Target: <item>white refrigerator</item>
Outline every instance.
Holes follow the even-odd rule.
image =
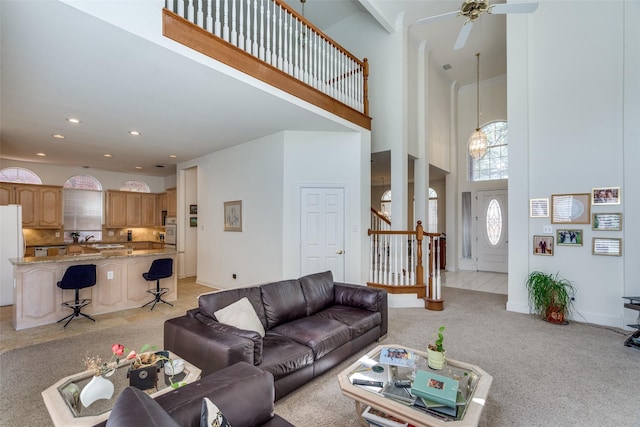
[[[7,206],[0,206],[0,306],[12,305],[14,289],[13,282],[13,264],[8,260],[11,258],[19,258],[24,256],[25,244],[22,227],[22,211],[20,205],[9,205]]]

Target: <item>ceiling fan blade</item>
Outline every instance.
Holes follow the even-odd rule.
[[[453,17],[457,16],[459,13],[459,11],[452,11],[454,12],[449,12],[442,14],[418,19],[415,23],[415,25],[421,25],[423,24],[436,22]]]
[[[454,46],[454,50],[457,50],[462,48],[465,44],[473,26],[473,21],[469,21],[471,20],[465,22],[460,31],[458,37]]]
[[[497,14],[520,13],[531,13],[535,11],[538,7],[538,2],[532,2],[530,3],[504,3],[491,5],[488,10],[488,14]]]

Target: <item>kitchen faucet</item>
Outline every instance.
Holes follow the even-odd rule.
[[[94,236],[92,235],[90,236],[85,237],[84,241],[87,242],[92,238],[94,238]]]

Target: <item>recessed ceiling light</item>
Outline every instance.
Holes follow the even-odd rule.
[[[41,156],[42,157],[46,156],[46,154],[44,153],[39,152],[41,153],[37,153],[37,156]]]
[[[53,134],[52,136],[55,138],[60,139],[64,139],[65,137],[64,135],[58,134]]]
[[[80,123],[80,120],[75,118],[67,118],[67,121],[71,123],[78,124]]]
[[[111,158],[112,156],[113,155],[106,153],[108,154],[104,154],[104,158],[105,157]]]
[[[138,131],[132,130],[128,132],[131,133],[129,134],[136,136],[138,136],[142,134]]]
[[[138,169],[142,169],[142,167],[141,166],[137,166],[134,168]]]
[[[178,157],[174,154],[169,155],[170,158],[174,158]]]

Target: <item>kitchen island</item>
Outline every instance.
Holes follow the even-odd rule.
[[[89,315],[97,315],[140,307],[154,297],[146,291],[156,287],[156,281],[148,282],[141,275],[148,271],[154,259],[169,258],[174,259],[174,275],[160,281],[161,287],[169,288],[169,292],[163,295],[163,299],[174,302],[177,298],[176,257],[178,252],[174,249],[133,250],[129,249],[107,249],[99,252],[60,256],[10,258],[13,265],[15,283],[13,305],[13,326],[17,330],[54,323],[70,313],[70,309],[60,305],[64,301],[72,301],[75,297],[75,290],[63,290],[57,287],[57,282],[61,280],[66,269],[71,265],[96,264],[96,286],[80,290],[80,299],[89,298],[93,301],[82,310]]]

